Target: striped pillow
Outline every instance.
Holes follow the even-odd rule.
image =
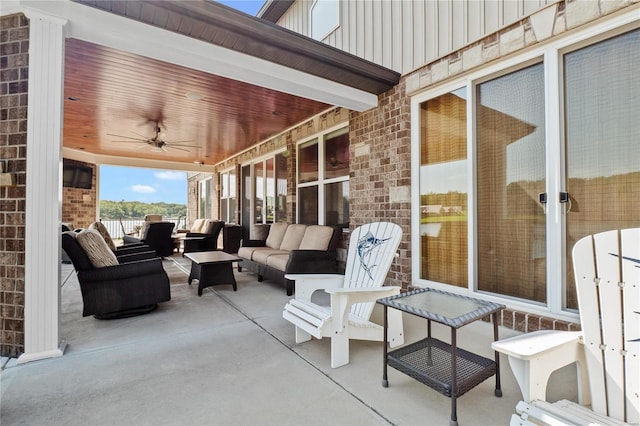
[[[76,238],[78,242],[87,255],[94,268],[100,268],[110,266],[118,265],[119,263],[115,255],[98,231],[91,229],[86,229],[77,234]]]

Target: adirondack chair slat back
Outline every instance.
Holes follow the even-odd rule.
[[[585,237],[576,243],[573,250],[573,259],[582,328],[593,411],[636,425],[640,418],[639,372],[640,358],[640,228],[618,231],[609,231]]]
[[[383,285],[388,272],[400,242],[402,231],[399,225],[389,222],[375,222],[360,226],[352,231],[350,238],[345,271],[344,288],[368,288],[379,287]],[[369,318],[373,309],[374,303],[359,303],[352,306],[351,313],[363,318]]]

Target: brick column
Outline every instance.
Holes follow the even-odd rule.
[[[25,251],[24,236],[25,210],[27,101],[29,26],[27,18],[22,13],[1,17],[0,24],[0,159],[6,173],[11,173],[15,180],[15,186],[0,187],[0,356],[16,357],[24,351],[24,267]]]

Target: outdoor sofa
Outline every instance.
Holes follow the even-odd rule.
[[[258,281],[269,279],[284,285],[288,296],[293,295],[294,287],[294,281],[285,278],[285,274],[338,273],[337,254],[336,250],[341,234],[341,228],[328,226],[279,223],[275,223],[270,226],[268,234],[265,240],[243,240],[237,256],[243,259],[238,264],[238,272],[244,268],[251,272],[258,274]]]

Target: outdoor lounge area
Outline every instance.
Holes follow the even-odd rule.
[[[156,311],[142,316],[106,321],[82,316],[82,305],[78,281],[73,273],[62,289],[61,333],[68,346],[64,356],[20,365],[11,360],[2,372],[1,424],[5,425],[30,424],[175,424],[334,424],[357,425],[368,424],[445,425],[449,423],[450,399],[389,367],[389,388],[382,387],[382,346],[381,342],[351,341],[351,363],[333,370],[330,364],[330,342],[327,338],[296,345],[293,326],[282,318],[282,309],[289,299],[279,284],[271,281],[257,282],[255,274],[234,271],[239,290],[223,285],[206,288],[202,297],[197,297],[197,285],[187,285],[190,261],[177,254],[162,261],[171,282],[171,301],[162,303]],[[458,420],[461,425],[490,425],[507,424],[521,395],[507,362],[503,357],[501,399],[494,396],[494,379],[490,378],[458,399]],[[479,321],[460,329],[459,346],[491,357],[492,325]],[[576,387],[570,370],[554,375],[549,391],[552,398],[570,398]],[[405,342],[411,343],[425,336],[424,321],[407,315],[404,319]],[[448,328],[433,326],[433,333],[448,338]],[[62,264],[61,283],[70,274],[72,265]],[[508,337],[514,333],[500,328],[500,338]]]

